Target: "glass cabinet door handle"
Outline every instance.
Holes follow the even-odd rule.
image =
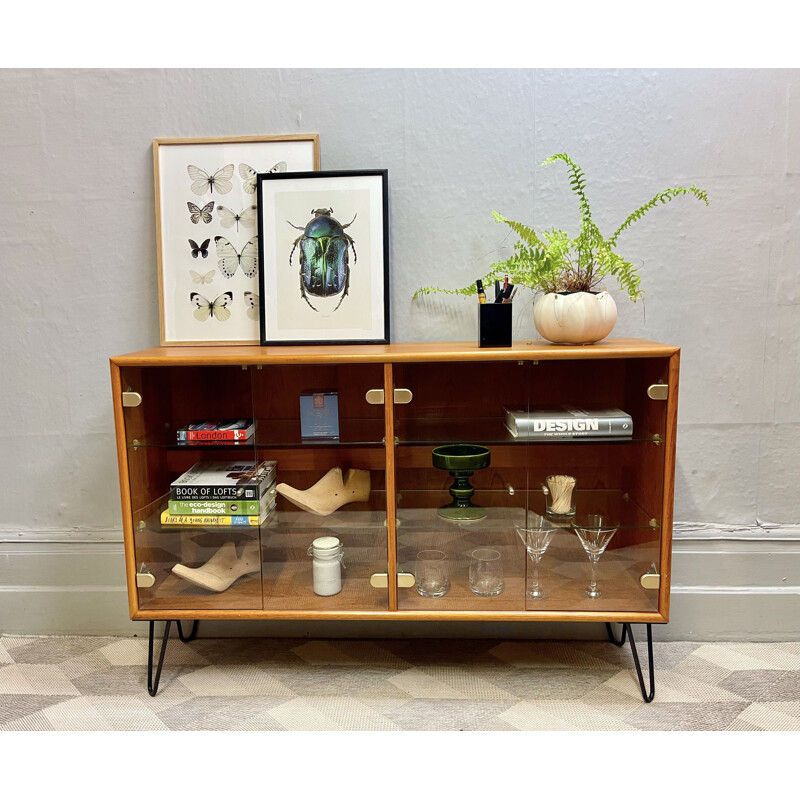
[[[146,563],[142,562],[139,570],[136,574],[136,585],[140,588],[151,588],[155,583],[155,576],[150,571]]]
[[[648,589],[658,589],[660,586],[660,576],[654,563],[651,565],[648,571],[640,577],[640,583],[643,588]]]
[[[410,573],[397,573],[397,584],[398,588],[408,588],[415,585],[415,576]],[[376,588],[388,588],[388,573],[375,573],[370,578],[370,585]]]
[[[133,391],[129,389],[129,390],[122,393],[122,403],[123,407],[138,407],[142,402],[142,397],[140,393]]]
[[[395,388],[393,391],[393,402],[397,405],[410,403],[413,398],[413,394],[410,389],[402,388]],[[383,389],[369,389],[364,396],[368,404],[379,405],[383,404],[385,399],[385,394]]]

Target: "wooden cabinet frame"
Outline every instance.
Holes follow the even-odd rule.
[[[210,347],[160,347],[116,357],[110,360],[123,521],[130,616],[132,620],[261,619],[372,619],[550,621],[598,621],[628,623],[666,623],[669,617],[671,546],[680,348],[637,339],[617,339],[586,347],[558,346],[542,342],[515,343],[511,348],[481,349],[470,343],[431,343],[353,346],[266,347],[246,346]],[[660,512],[656,522],[660,532],[658,611],[516,610],[437,610],[399,609],[397,582],[391,578],[397,573],[397,520],[395,470],[398,447],[395,441],[397,416],[393,403],[384,404],[387,533],[388,605],[387,610],[197,609],[141,609],[138,602],[129,450],[131,435],[127,432],[123,396],[122,370],[153,367],[236,367],[247,368],[271,365],[311,365],[374,364],[382,367],[384,397],[393,398],[395,375],[403,366],[439,362],[585,362],[623,359],[654,359],[653,384],[665,383],[668,387],[664,411],[658,411],[663,433],[657,436],[657,446],[664,448],[663,474],[659,475],[661,491]],[[144,402],[154,402],[157,398],[145,397]]]

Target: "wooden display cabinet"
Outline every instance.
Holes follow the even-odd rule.
[[[620,646],[630,636],[643,698],[653,699],[651,624],[668,622],[679,355],[678,347],[640,340],[618,339],[581,347],[519,341],[510,348],[484,349],[463,342],[357,346],[257,347],[159,347],[110,359],[131,620],[150,620],[149,690],[155,693],[171,621],[178,621],[180,638],[187,640],[180,622],[205,619],[361,619],[606,621],[610,639]],[[370,470],[371,490],[368,501],[348,504],[326,517],[312,515],[278,495],[276,509],[260,527],[174,529],[159,524],[172,481],[197,461],[277,461],[277,481],[305,490],[333,467]],[[532,565],[514,527],[532,513],[544,514],[543,482],[551,473],[575,476],[577,511],[615,516],[620,526],[597,566],[602,599],[588,599],[589,561],[568,521],[562,521],[540,565],[541,600],[525,595]],[[622,408],[634,419],[631,438],[533,440],[513,437],[505,427],[504,408],[561,407]],[[433,466],[431,452],[436,446],[453,443],[478,444],[491,450],[491,465],[471,476],[475,502],[487,510],[484,520],[454,523],[439,516],[436,509],[450,501],[451,475]],[[260,547],[262,569],[241,578],[218,594],[189,584],[171,571],[176,564],[199,567],[227,542]],[[176,430],[194,419],[252,417],[258,421],[255,434],[243,444],[178,445]],[[340,436],[335,441],[305,440],[300,435],[300,394],[309,391],[338,393]],[[329,535],[341,539],[346,567],[341,593],[326,598],[314,594],[309,546],[315,538]],[[494,598],[472,594],[468,580],[471,551],[487,546],[501,553],[505,588]],[[451,589],[442,597],[421,597],[414,585],[417,555],[424,548],[445,551]],[[646,692],[630,623],[646,623],[651,691]],[[167,620],[158,669],[153,681],[153,621]],[[612,622],[623,624],[622,640],[613,638]]]

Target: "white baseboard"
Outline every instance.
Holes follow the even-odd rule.
[[[674,542],[670,624],[653,626],[654,639],[664,641],[800,641],[800,537],[796,528],[759,528],[748,538],[743,528],[727,537],[715,526],[698,526],[694,532],[678,531]],[[0,544],[0,634],[148,636],[148,624],[129,621],[121,536],[108,532],[100,542],[91,538],[91,533],[47,531],[47,541],[33,540],[34,536],[6,537]],[[204,636],[240,636],[414,638],[422,637],[596,639],[606,636],[602,625],[593,623],[372,622],[356,621],[203,621],[198,634]]]

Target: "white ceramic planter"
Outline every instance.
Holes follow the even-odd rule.
[[[617,319],[616,303],[607,292],[603,291],[598,293],[578,292],[567,294],[548,293],[534,303],[534,321],[537,330],[542,337],[552,342],[562,344],[590,344],[605,338],[613,329]]]

